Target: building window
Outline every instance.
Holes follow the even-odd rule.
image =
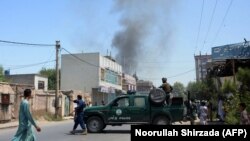
[[[44,81],[38,81],[38,87],[39,91],[40,89],[44,89]]]

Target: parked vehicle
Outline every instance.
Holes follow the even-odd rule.
[[[150,95],[131,94],[127,94],[120,96],[116,98],[105,106],[95,106],[87,108],[85,110],[84,118],[87,126],[88,132],[101,132],[107,125],[111,125],[116,126],[114,125],[131,124],[145,124],[164,125],[168,125],[174,122],[183,120],[184,112],[184,106],[182,97],[176,97],[172,98],[169,105],[164,104],[165,97],[164,96],[164,92],[160,89],[155,89],[150,92]]]

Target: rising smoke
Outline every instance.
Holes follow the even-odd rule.
[[[154,57],[161,55],[163,51],[165,51],[169,48],[168,43],[171,33],[171,25],[170,18],[171,14],[171,9],[176,1],[177,0],[114,0],[115,4],[114,11],[122,15],[119,22],[122,28],[116,32],[113,38],[112,45],[117,51],[116,59],[123,67],[124,72],[131,74],[138,70],[139,63],[147,58]]]

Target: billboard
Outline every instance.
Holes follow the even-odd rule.
[[[215,47],[212,48],[212,60],[215,61],[230,59],[250,59],[250,43],[248,42],[243,42],[245,43],[241,43],[226,45]]]

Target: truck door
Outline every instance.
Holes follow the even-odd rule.
[[[172,116],[173,121],[174,119],[173,123],[175,121],[179,121],[183,120],[184,112],[183,98],[181,97],[175,97],[170,101],[172,101],[169,110],[170,108],[170,112]]]
[[[131,121],[131,117],[129,113],[130,106],[130,102],[129,97],[122,97],[116,100],[112,103],[111,108],[109,111],[108,118],[108,122],[118,122],[116,123],[123,122],[129,122]]]
[[[133,102],[133,107],[131,107],[130,112],[130,113],[132,116],[132,121],[135,122],[148,122],[150,117],[148,103],[146,102],[148,102],[145,97],[134,97]]]

